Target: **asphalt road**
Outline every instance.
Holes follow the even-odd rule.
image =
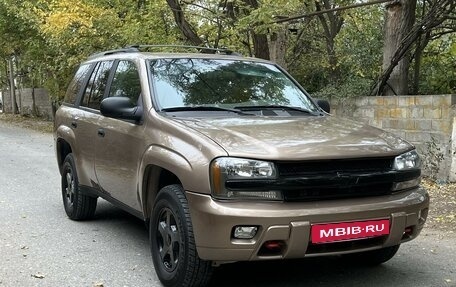
[[[60,189],[60,178],[56,163],[52,136],[12,126],[0,121],[0,286],[103,286],[107,287],[126,286],[161,286],[154,272],[149,250],[147,233],[143,222],[100,199],[95,220],[75,223],[66,217],[61,200]],[[456,286],[456,235],[447,234],[441,231],[425,229],[419,238],[402,246],[395,258],[380,266],[371,268],[349,264],[339,258],[308,259],[283,262],[237,263],[224,265],[216,270],[211,286],[374,286]]]

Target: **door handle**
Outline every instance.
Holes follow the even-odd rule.
[[[103,137],[105,136],[105,132],[104,129],[101,128],[97,130],[99,131],[97,132],[98,136]]]

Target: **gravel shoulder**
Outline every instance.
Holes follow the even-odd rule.
[[[446,184],[438,184],[428,179],[424,179],[421,184],[428,190],[431,199],[429,215],[426,223],[426,227],[441,231],[445,233],[456,234],[456,183]]]
[[[33,117],[29,117],[18,115],[0,113],[0,121],[11,125],[34,130],[43,133],[52,133],[53,129],[53,123],[50,121],[46,121],[40,118]]]

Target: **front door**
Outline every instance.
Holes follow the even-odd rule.
[[[99,185],[102,191],[120,203],[123,203],[138,211],[142,210],[138,200],[138,189],[137,182],[139,165],[143,150],[142,146],[144,131],[144,126],[134,122],[106,117],[101,117],[97,137],[97,153],[95,163],[95,170]],[[108,97],[129,97],[133,104],[142,105],[141,88],[139,75],[137,67],[133,61],[125,60],[120,60],[116,65],[114,74],[110,87]]]

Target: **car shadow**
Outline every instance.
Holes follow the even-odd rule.
[[[359,262],[349,261],[347,257],[337,256],[307,258],[303,259],[248,262],[241,262],[224,264],[214,269],[214,273],[209,286],[214,287],[237,286],[259,286],[263,287],[274,286],[319,286],[323,287],[346,286],[368,286],[372,287],[397,286],[410,286],[421,281],[425,281],[426,273],[417,265],[412,274],[406,271],[411,267],[407,265],[406,258],[401,255],[397,256],[383,265],[374,267],[364,266]],[[94,219],[91,223],[92,227],[96,225],[98,229],[110,230],[116,233],[119,240],[129,242],[144,249],[144,261],[152,263],[148,247],[148,232],[143,221],[132,215],[104,201],[100,201]]]
[[[299,259],[280,261],[242,262],[223,265],[216,269],[212,280],[210,286],[305,286],[375,286],[365,283],[370,281],[372,277],[386,276],[391,270],[386,266],[368,267],[364,267],[357,264],[351,263],[342,257],[335,257],[330,257]],[[375,285],[376,286],[388,286],[386,285]]]

